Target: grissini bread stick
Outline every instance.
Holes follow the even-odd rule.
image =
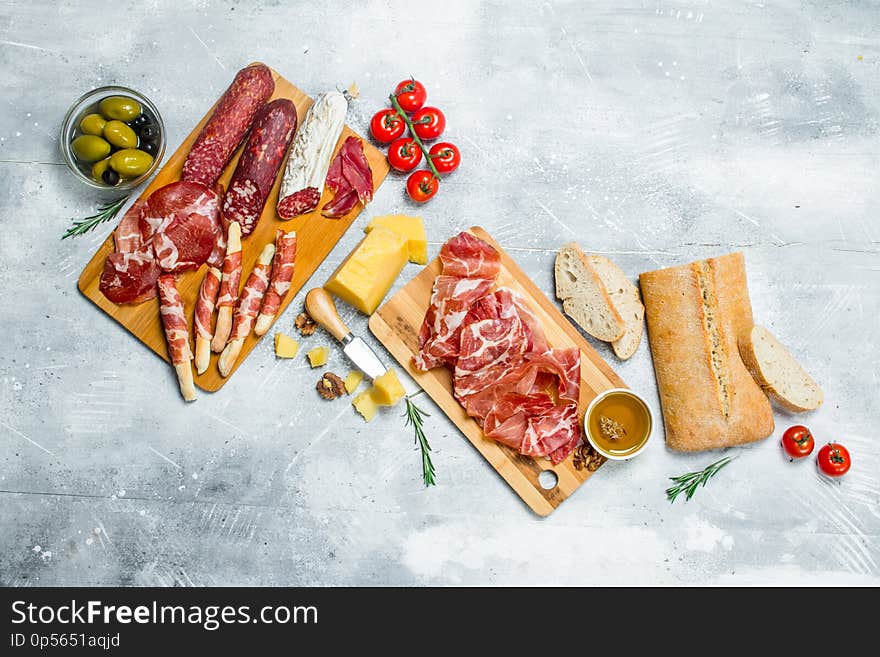
[[[296,252],[296,235],[294,231],[285,232],[279,229],[276,233],[275,250],[270,283],[265,295],[260,313],[256,321],[254,332],[259,336],[264,335],[272,325],[280,307],[290,288],[294,270],[294,264]]]
[[[196,397],[193,380],[191,361],[193,356],[190,346],[189,337],[183,302],[176,286],[176,280],[174,274],[162,274],[158,280],[158,286],[160,302],[160,314],[167,342],[169,358],[174,366],[177,376],[181,393],[185,401],[194,401]]]
[[[235,311],[230,338],[220,356],[218,364],[219,370],[223,378],[228,376],[237,360],[244,342],[251,331],[269,282],[275,250],[274,244],[267,244],[261,252],[255,265],[246,282],[241,294]]]
[[[221,280],[221,271],[215,267],[208,267],[200,287],[194,313],[195,353],[195,364],[197,373],[202,374],[208,369],[210,358],[210,345],[213,333],[211,324],[215,308]]]
[[[237,222],[230,222],[227,239],[227,248],[223,263],[221,281],[217,303],[218,315],[211,347],[212,351],[219,353],[225,346],[231,330],[233,313],[238,297],[242,266],[241,237],[241,228]]]

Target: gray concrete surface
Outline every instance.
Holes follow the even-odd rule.
[[[872,2],[772,1],[443,2],[440,11],[391,2],[118,2],[111,11],[126,27],[105,20],[106,2],[4,2],[0,8],[0,296],[0,376],[0,583],[8,585],[667,584],[880,584],[878,417],[879,228],[880,6]],[[62,166],[56,136],[67,105],[87,89],[110,83],[126,84],[149,94],[164,114],[172,151],[243,64],[265,60],[311,94],[357,81],[363,93],[348,119],[362,133],[396,81],[414,73],[448,116],[448,137],[462,148],[464,164],[422,212],[434,252],[450,234],[476,223],[489,229],[549,296],[554,249],[572,239],[615,260],[630,274],[737,249],[745,250],[754,314],[789,346],[826,389],[826,407],[804,418],[820,440],[839,439],[851,448],[856,466],[842,482],[822,480],[811,461],[791,465],[779,454],[779,435],[795,418],[779,412],[774,437],[736,452],[739,458],[689,503],[666,503],[668,477],[709,464],[718,454],[682,455],[666,450],[661,432],[634,462],[609,464],[547,520],[535,517],[432,403],[425,401],[439,485],[425,491],[411,434],[394,412],[365,425],[345,402],[323,403],[312,390],[317,376],[302,362],[277,362],[267,339],[221,392],[184,406],[170,369],[76,291],[75,279],[111,226],[74,241],[58,240],[71,218],[89,214],[97,199]],[[370,216],[415,210],[405,198],[403,179],[392,175],[312,280],[319,284],[355,243]],[[593,344],[660,411],[647,344],[630,362],[619,363],[605,344]],[[366,319],[349,312],[345,319],[365,333]],[[334,349],[330,368],[346,370],[341,354]],[[278,326],[290,329],[295,313],[288,311]],[[418,272],[411,264],[397,286]]]

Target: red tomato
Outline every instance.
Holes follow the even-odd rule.
[[[413,170],[420,162],[422,158],[422,151],[411,137],[396,139],[389,147],[388,154],[388,160],[390,165],[396,170],[402,172],[408,172]]]
[[[406,124],[394,109],[388,108],[378,112],[372,117],[370,125],[370,130],[373,137],[378,141],[382,143],[388,143],[393,141],[401,136],[406,128]]]
[[[411,199],[419,203],[424,203],[436,194],[439,187],[439,180],[429,171],[424,169],[416,171],[410,175],[407,181],[407,191]]]
[[[446,125],[445,115],[438,108],[432,107],[423,107],[412,116],[413,127],[416,134],[423,140],[431,140],[435,139],[441,135],[445,129]]]
[[[817,457],[817,463],[820,470],[823,474],[832,477],[838,477],[842,476],[850,469],[851,463],[850,455],[847,449],[842,445],[838,443],[828,443],[819,450]]]
[[[789,428],[784,432],[781,443],[787,454],[793,458],[801,458],[811,454],[814,448],[814,439],[810,431],[807,427],[800,425],[796,425]]]
[[[401,81],[396,87],[394,93],[401,108],[405,111],[410,113],[415,112],[422,108],[427,99],[426,89],[422,83],[413,79]]]
[[[455,170],[459,166],[461,157],[459,149],[453,144],[448,142],[440,142],[433,145],[429,151],[429,155],[435,167],[439,173],[449,173]]]

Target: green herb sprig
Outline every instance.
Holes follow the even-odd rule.
[[[708,481],[724,467],[737,457],[732,456],[723,458],[709,465],[701,471],[691,472],[675,477],[670,477],[671,481],[675,482],[675,485],[665,490],[668,501],[672,503],[681,493],[685,493],[685,497],[686,501],[690,500],[695,493],[698,487],[705,486]]]
[[[114,218],[118,212],[124,205],[130,195],[125,195],[98,208],[98,213],[81,219],[73,220],[73,223],[62,236],[61,240],[82,235],[93,230],[98,226]]]
[[[430,456],[431,448],[424,433],[423,422],[424,417],[429,417],[429,414],[422,410],[411,400],[410,396],[405,396],[406,408],[405,412],[406,422],[406,426],[413,426],[415,437],[415,442],[419,447],[421,451],[423,476],[424,485],[427,487],[436,484],[434,467]]]

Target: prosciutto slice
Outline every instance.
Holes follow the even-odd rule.
[[[158,279],[158,292],[160,300],[160,314],[167,342],[169,359],[174,366],[182,395],[186,401],[195,401],[195,393],[191,366],[190,361],[194,358],[190,345],[188,327],[182,299],[177,289],[175,276],[171,274],[162,274]]]
[[[293,230],[288,232],[278,229],[276,233],[275,252],[272,264],[271,279],[263,300],[261,309],[254,328],[256,335],[261,336],[265,334],[273,323],[283,301],[290,289],[294,272],[297,241],[296,234]]]
[[[123,217],[114,233],[114,240],[117,252],[122,253],[132,253],[143,248],[144,244],[140,232],[140,223],[141,219],[146,213],[148,209],[148,203],[144,200],[138,199],[134,203],[126,212]]]
[[[555,349],[549,345],[540,322],[523,297],[508,288],[495,288],[501,257],[492,246],[468,233],[462,233],[445,243],[440,252],[442,272],[435,280],[431,301],[419,335],[419,352],[413,359],[417,369],[426,370],[441,364],[453,369],[453,392],[466,411],[482,425],[485,435],[527,456],[548,458],[556,464],[568,457],[581,439],[578,406],[580,383],[580,352],[577,348]]]
[[[117,304],[134,304],[143,302],[156,296],[156,283],[161,271],[150,249],[142,249],[130,253],[124,252],[117,252],[109,254],[106,260],[99,284],[99,288],[108,300]]]
[[[345,141],[330,166],[326,180],[326,185],[335,194],[334,198],[322,208],[322,215],[332,218],[342,217],[350,211],[360,202],[365,205],[371,201],[373,196],[373,186],[371,169],[364,153],[361,140],[351,135]]]

